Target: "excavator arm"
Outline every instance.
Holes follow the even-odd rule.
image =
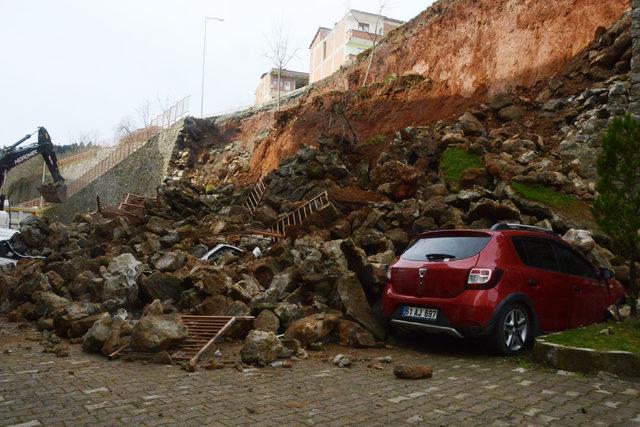
[[[38,141],[32,144],[20,147],[18,146],[29,139],[33,134],[27,135],[12,145],[0,150],[0,188],[3,188],[4,183],[7,173],[12,169],[38,155],[42,156],[53,179],[53,183],[45,184],[38,187],[38,190],[46,201],[50,203],[62,203],[66,198],[66,186],[64,183],[64,179],[60,173],[54,147],[49,134],[43,126],[38,129]],[[0,194],[0,210],[4,207],[5,194]]]

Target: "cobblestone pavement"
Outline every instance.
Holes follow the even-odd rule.
[[[437,338],[421,338],[421,345],[401,344],[392,349],[358,350],[332,347],[325,353],[310,353],[308,360],[294,361],[292,368],[199,370],[191,374],[174,366],[147,364],[143,362],[109,361],[100,357],[82,353],[77,346],[72,346],[70,357],[60,358],[41,352],[36,333],[27,327],[0,322],[0,425],[119,425],[124,424],[163,425],[299,425],[303,424],[346,425],[360,424],[473,425],[553,424],[568,425],[640,425],[640,383],[621,380],[610,376],[588,377],[563,373],[534,366],[527,359],[499,358],[485,352],[478,343],[454,341]],[[391,371],[395,362],[429,363],[435,368],[434,379],[410,381],[395,379]],[[351,368],[336,368],[330,360],[339,351],[358,359]],[[367,358],[390,355],[394,362],[376,370]],[[222,344],[223,354],[235,357],[238,347]]]

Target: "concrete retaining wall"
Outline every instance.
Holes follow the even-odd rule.
[[[185,121],[181,120],[168,129],[151,139],[134,153],[119,163],[99,178],[69,198],[65,203],[47,208],[45,215],[53,221],[70,222],[76,214],[96,211],[96,196],[99,195],[102,203],[106,203],[115,206],[129,193],[154,197],[157,188],[165,177],[178,135],[184,126]]]

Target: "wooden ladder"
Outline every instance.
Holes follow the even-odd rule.
[[[249,193],[245,202],[245,206],[248,208],[252,215],[254,214],[255,210],[260,204],[266,192],[266,186],[261,178],[260,178]]]
[[[318,211],[324,208],[330,204],[329,196],[327,190],[308,201],[298,208],[291,212],[282,215],[271,227],[271,231],[275,236],[271,238],[277,243],[282,237],[278,236],[285,236],[288,227],[299,225],[303,223],[305,219],[313,213]]]

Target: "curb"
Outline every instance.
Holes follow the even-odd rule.
[[[546,336],[536,338],[533,351],[534,361],[549,365],[557,369],[593,374],[603,371],[608,372],[623,377],[640,377],[640,356],[630,352],[622,351],[601,351],[585,348],[571,347],[559,344],[548,342]]]

